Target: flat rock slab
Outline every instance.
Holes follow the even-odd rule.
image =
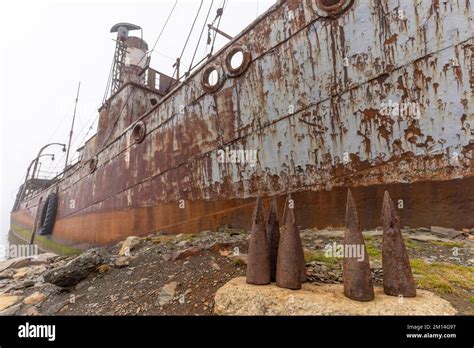
[[[2,311],[14,305],[19,302],[22,298],[20,296],[16,296],[10,295],[0,294],[0,311]]]
[[[248,285],[245,276],[233,279],[218,290],[215,296],[214,312],[218,315],[454,315],[457,311],[449,302],[428,291],[417,289],[417,297],[400,299],[397,297],[384,295],[382,288],[375,288],[375,300],[368,302],[360,302],[354,301],[344,296],[342,284],[327,284],[319,285],[304,283],[302,289],[297,291],[279,288],[274,284],[262,286]]]

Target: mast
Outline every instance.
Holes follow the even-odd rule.
[[[81,82],[79,82],[76,97],[74,111],[73,116],[70,133],[69,134],[69,139],[68,144],[66,157],[64,171],[67,169],[70,151],[70,149],[72,138],[75,121],[77,107],[79,94],[80,90]]]

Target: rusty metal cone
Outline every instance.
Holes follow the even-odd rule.
[[[280,237],[280,230],[278,218],[278,212],[276,199],[272,198],[271,205],[266,223],[267,245],[268,243],[269,249],[270,266],[271,274],[271,281],[274,282],[276,281],[276,269],[278,252],[278,248]]]
[[[408,255],[400,228],[400,220],[395,208],[394,204],[387,190],[384,195],[381,218],[383,226],[383,243],[382,254],[383,276],[383,285],[385,294],[395,296],[416,297],[416,286],[413,277]]]
[[[303,251],[294,213],[294,209],[289,208],[288,205],[290,199],[290,195],[285,202],[284,217],[283,216],[284,225],[281,231],[278,252],[276,275],[276,286],[294,290],[301,289],[302,275],[302,259]]]
[[[301,269],[301,282],[303,283],[307,281],[306,266],[306,264],[304,256],[304,250],[303,248],[301,239],[299,229],[296,223],[296,219],[294,213],[294,211],[292,215],[292,216],[294,228],[296,229],[296,236],[297,240],[296,245],[296,252],[300,259]],[[286,213],[287,209],[294,210],[289,208],[289,202],[292,198],[291,199],[291,193],[287,198],[284,207],[282,222],[282,225],[285,226],[286,224],[286,219],[287,215]]]
[[[298,226],[297,225],[295,221],[294,226],[296,232],[295,232],[297,240],[296,247],[296,253],[298,254],[300,265],[301,278],[301,282],[304,283],[307,281],[306,270],[306,264],[304,256],[304,250],[302,244],[301,238]]]
[[[344,289],[344,293],[346,297],[358,301],[370,301],[374,299],[374,291],[368,256],[363,236],[360,230],[358,216],[353,198],[349,189],[347,198],[345,222],[346,226],[344,241],[343,275]],[[363,251],[363,255],[353,253],[358,250]],[[346,255],[350,251],[353,255]]]
[[[270,264],[269,249],[267,241],[263,209],[262,197],[257,197],[256,206],[253,215],[253,226],[250,239],[248,252],[247,279],[247,283],[255,285],[263,285],[271,283],[270,270]]]

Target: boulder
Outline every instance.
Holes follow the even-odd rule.
[[[114,263],[115,267],[120,268],[128,267],[130,264],[131,257],[123,256],[121,256],[116,259]]]
[[[20,311],[22,304],[23,303],[18,303],[1,311],[0,312],[0,316],[11,316],[15,315]]]
[[[157,304],[157,305],[162,306],[167,304],[172,301],[175,295],[176,290],[178,283],[176,282],[172,282],[163,286],[158,297]]]
[[[0,273],[0,280],[7,279],[12,279],[16,272],[12,269],[7,269],[1,272]]]
[[[124,241],[119,252],[119,256],[130,256],[132,250],[139,244],[140,240],[139,238],[134,236],[130,236]]]
[[[173,252],[172,259],[173,261],[180,260],[193,256],[199,253],[200,251],[200,249],[196,247],[191,247],[193,248],[190,248],[178,251],[174,253]]]
[[[33,266],[24,267],[16,269],[15,268],[15,273],[13,277],[15,279],[21,279],[41,274],[43,274],[46,270],[47,269],[45,265],[35,265]]]
[[[319,285],[304,283],[301,290],[292,290],[280,288],[273,283],[269,285],[257,286],[247,284],[244,276],[233,279],[218,290],[215,296],[214,312],[218,315],[281,315],[285,316],[292,315],[454,315],[457,311],[449,302],[428,291],[417,290],[417,296],[413,298],[401,298],[385,295],[382,288],[375,288],[375,300],[367,302],[358,302],[345,297],[342,284],[329,284]]]
[[[29,265],[31,261],[31,258],[27,257],[21,257],[23,258],[8,259],[0,262],[0,272],[5,271],[3,270],[10,269],[24,267]]]
[[[24,314],[27,316],[39,316],[40,314],[38,310],[39,309],[36,309],[33,305],[32,307],[28,307],[25,312]]]
[[[431,226],[430,230],[432,231],[430,232],[441,237],[452,239],[462,234],[463,232],[451,228],[447,228],[436,226]]]
[[[104,263],[104,258],[97,249],[92,249],[78,256],[66,264],[48,271],[44,275],[44,281],[61,287],[67,287],[75,285],[88,276],[90,273],[95,271],[98,266]]]
[[[13,277],[16,280],[25,278],[29,273],[29,268],[27,267],[21,267],[23,268],[16,269],[16,271]]]
[[[24,299],[23,302],[24,303],[28,305],[34,305],[38,304],[42,302],[46,299],[46,295],[43,294],[39,292],[35,292]]]
[[[44,253],[38,255],[34,257],[23,257],[5,260],[0,262],[0,272],[9,269],[17,269],[37,265],[47,264],[51,262],[57,255],[53,253]]]

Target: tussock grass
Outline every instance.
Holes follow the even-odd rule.
[[[452,293],[456,292],[455,285],[465,289],[470,289],[474,288],[474,268],[438,262],[434,263],[429,263],[420,259],[412,259],[410,262],[417,283],[420,288],[433,291],[439,293]]]

